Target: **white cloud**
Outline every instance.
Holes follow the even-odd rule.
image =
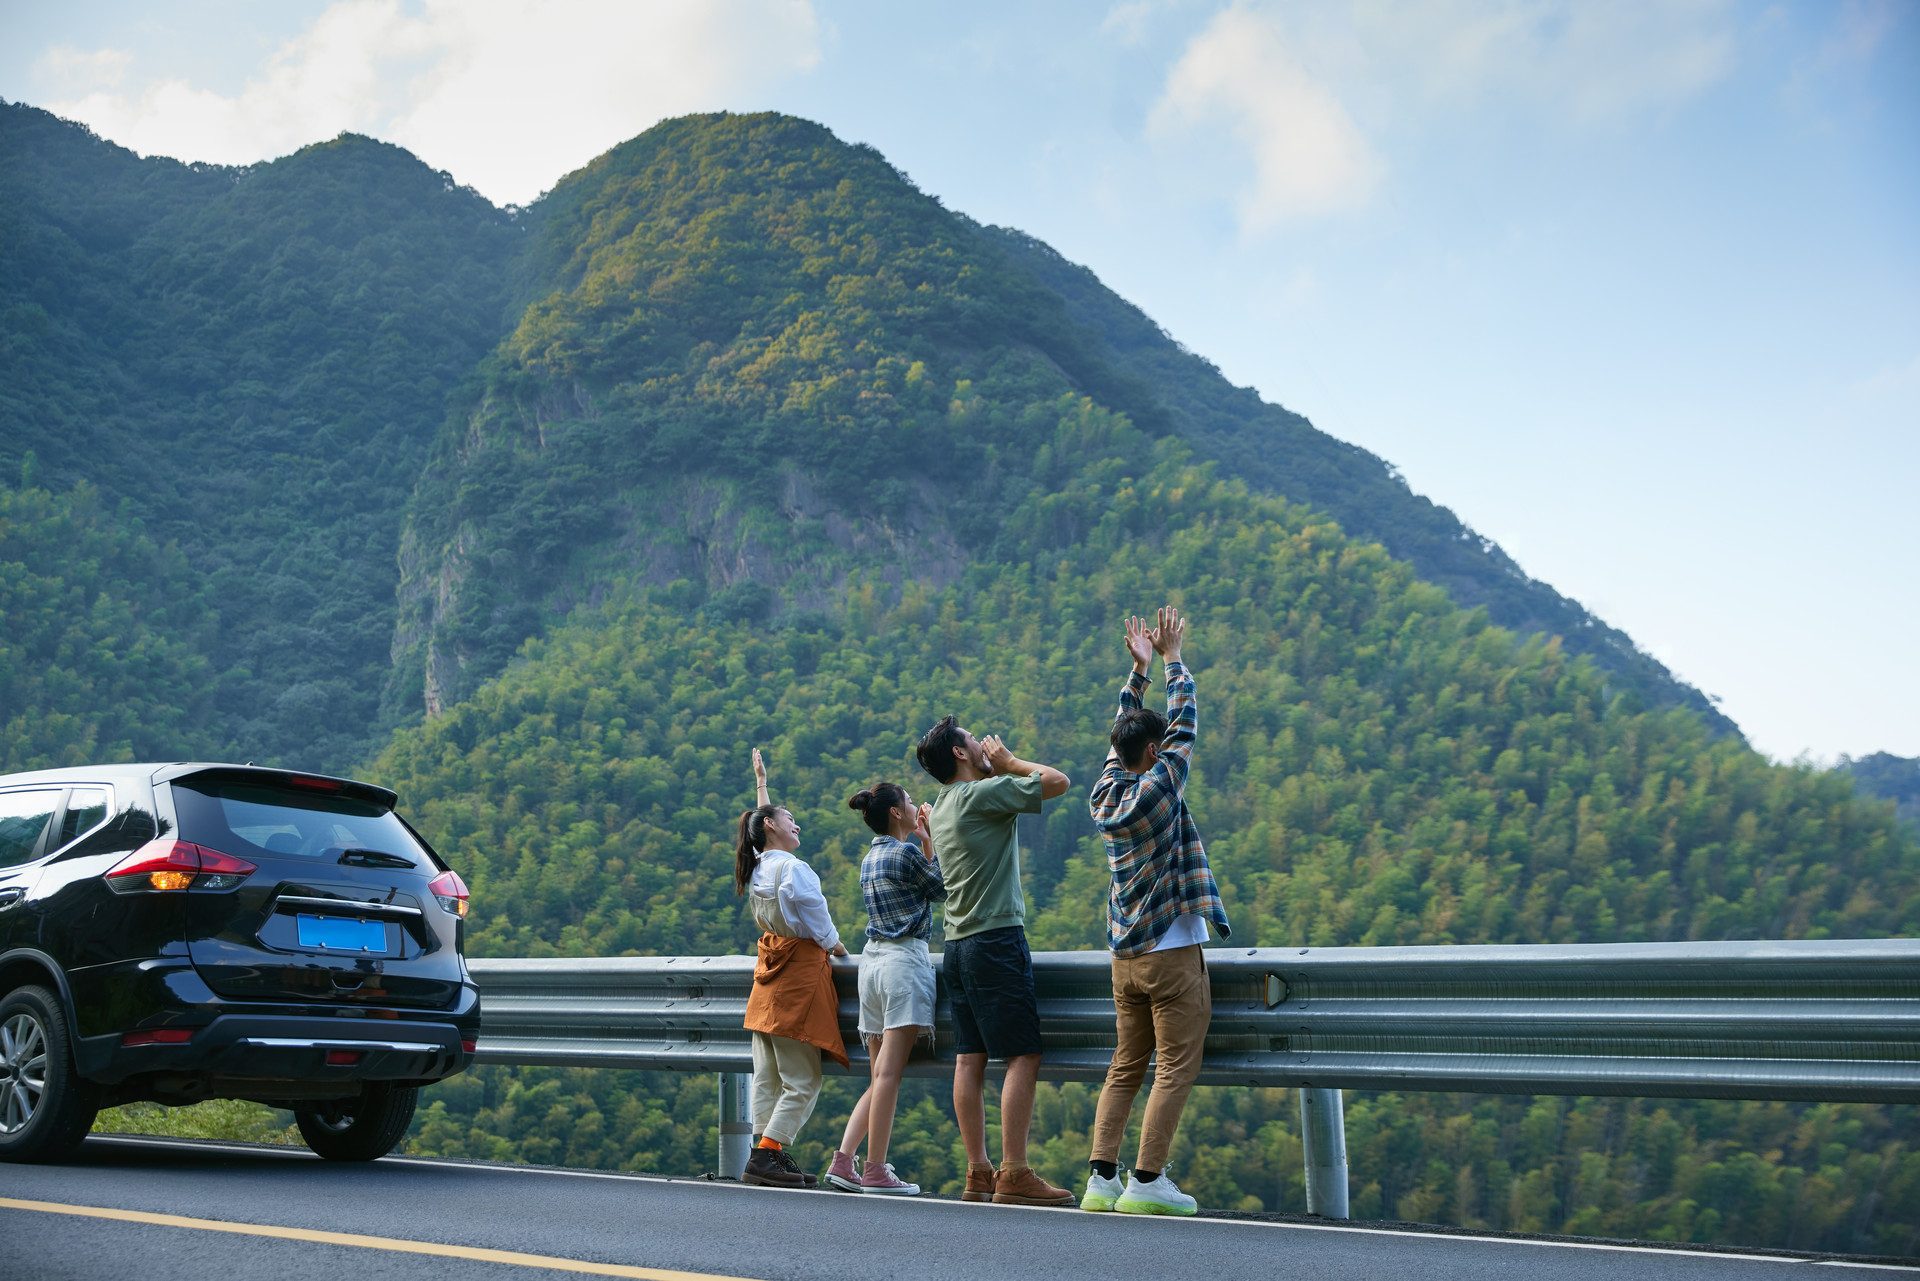
[[[1734,66],[1736,25],[1728,0],[1670,0],[1662,5],[1564,0],[1350,0],[1344,4],[1240,3],[1221,10],[1195,35],[1173,66],[1149,119],[1149,135],[1165,141],[1193,140],[1205,126],[1225,121],[1244,145],[1251,172],[1238,188],[1242,232],[1260,232],[1290,219],[1324,216],[1363,207],[1386,178],[1394,144],[1436,122],[1451,123],[1464,113],[1485,110],[1534,115],[1567,127],[1603,127],[1643,112],[1681,104],[1725,77]],[[1110,12],[1107,25],[1124,29],[1134,16],[1127,4]]]
[[[1903,16],[1892,0],[1849,0],[1835,18],[1834,29],[1820,50],[1819,59],[1824,65],[1838,67],[1850,66],[1870,61]]]
[[[434,0],[406,9],[396,0],[338,0],[299,36],[275,52],[236,94],[222,94],[173,78],[123,88],[86,68],[112,69],[111,52],[48,54],[39,67],[78,91],[49,107],[138,152],[225,163],[245,163],[278,155],[345,131],[366,132],[398,143],[500,202],[525,202],[599,153],[665,117],[693,111],[766,105],[752,100],[768,84],[818,65],[820,30],[809,0],[661,0],[643,5],[607,0]]]
[[[1917,13],[1912,4],[1899,7],[1885,0],[1851,0],[1846,5],[1827,10],[1828,29],[1823,40],[1805,46],[1782,89],[1783,100],[1806,127],[1833,133],[1847,127],[1848,108],[1857,102],[1858,88],[1871,80],[1866,73],[1901,22]]]
[[[1126,0],[1111,7],[1101,23],[1101,31],[1125,45],[1137,45],[1143,42],[1146,36],[1146,29],[1155,7],[1154,0]]]
[[[36,70],[61,82],[88,89],[119,84],[134,59],[130,51],[108,48],[88,51],[60,44],[49,49],[36,60]]]
[[[1363,203],[1379,177],[1380,165],[1364,136],[1334,94],[1303,69],[1278,26],[1248,9],[1231,8],[1217,15],[1187,47],[1171,72],[1150,118],[1149,131],[1165,137],[1224,120],[1244,142],[1252,161],[1251,181],[1243,187],[1238,211],[1243,231],[1259,232],[1289,217],[1328,214]]]
[[[1596,3],[1586,0],[1431,0],[1418,4],[1398,4],[1383,0],[1356,0],[1351,12],[1355,35],[1370,57],[1370,74],[1413,86],[1429,105],[1464,106],[1501,101],[1593,125],[1688,99],[1724,77],[1733,68],[1736,19],[1727,0],[1667,0],[1664,4]]]

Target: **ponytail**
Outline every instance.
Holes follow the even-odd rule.
[[[737,895],[743,895],[757,865],[766,835],[766,822],[777,812],[778,806],[764,805],[742,812],[738,821],[734,880]]]
[[[880,835],[888,833],[891,809],[903,805],[907,795],[904,789],[891,782],[878,782],[848,798],[848,808],[860,813],[871,830]]]

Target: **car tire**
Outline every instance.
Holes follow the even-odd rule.
[[[57,1159],[83,1142],[99,1110],[99,1091],[77,1074],[65,1011],[57,996],[43,987],[31,986],[17,989],[0,998],[0,1161],[29,1162]]]
[[[404,1135],[414,1115],[418,1097],[418,1087],[380,1084],[369,1084],[358,1099],[343,1100],[317,1108],[295,1110],[296,1124],[309,1148],[324,1159],[340,1161],[371,1161],[388,1154]]]

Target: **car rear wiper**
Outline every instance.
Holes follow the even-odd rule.
[[[404,869],[414,869],[417,865],[415,861],[406,857],[368,848],[349,848],[343,850],[336,862],[343,864],[351,864],[359,866]]]

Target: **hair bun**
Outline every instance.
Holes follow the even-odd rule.
[[[869,789],[863,789],[850,798],[847,803],[849,809],[864,813],[870,806],[874,798],[873,792]]]

